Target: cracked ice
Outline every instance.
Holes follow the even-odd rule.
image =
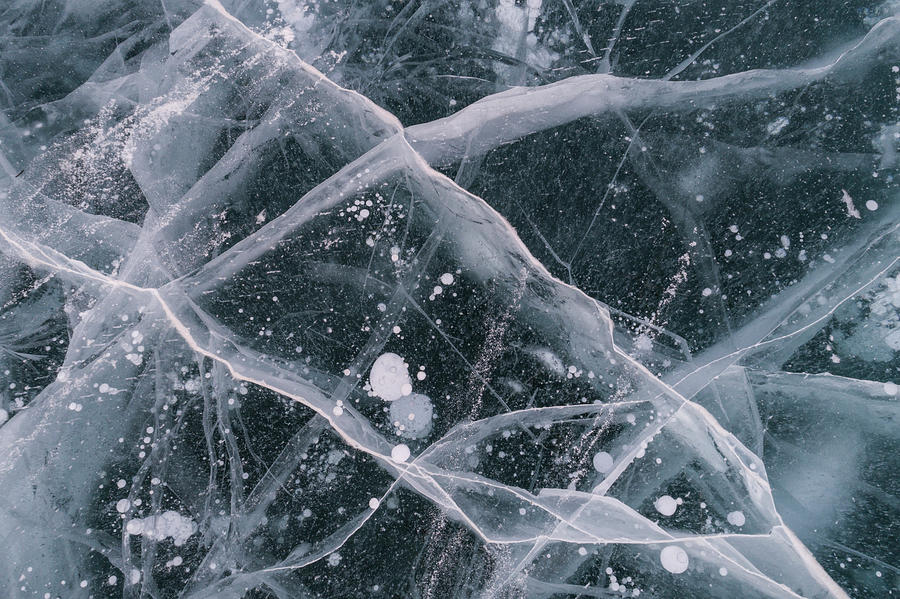
[[[895,181],[900,133],[900,6],[897,2],[489,1],[112,0],[100,2],[18,0],[0,8],[0,535],[0,586],[8,597],[385,597],[446,598],[655,597],[871,598],[896,596],[900,574],[900,505],[895,474],[900,463],[900,208]]]

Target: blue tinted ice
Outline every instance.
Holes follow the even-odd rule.
[[[0,8],[0,593],[9,597],[219,598],[410,597],[880,598],[897,596],[900,562],[900,206],[896,182],[900,136],[900,2],[490,0],[313,0],[12,0]]]

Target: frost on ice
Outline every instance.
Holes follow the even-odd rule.
[[[900,19],[898,2],[565,1],[335,2],[188,0],[95,2],[18,0],[0,7],[0,540],[0,587],[8,597],[423,597],[879,598],[896,596],[900,396],[900,209],[896,182],[900,141]]]

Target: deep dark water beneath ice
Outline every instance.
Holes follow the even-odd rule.
[[[900,2],[891,1],[687,0],[364,0],[7,0],[0,13],[0,597],[253,598],[886,598],[900,595],[900,204],[896,182],[900,128]]]

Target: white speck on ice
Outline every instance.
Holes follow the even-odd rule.
[[[412,392],[411,379],[408,372],[408,366],[399,355],[389,352],[377,357],[370,371],[369,383],[374,394],[386,401],[394,401]]]
[[[733,511],[728,513],[726,517],[727,521],[734,526],[738,526],[739,527],[744,525],[746,520],[744,515],[742,511]]]
[[[653,347],[653,343],[651,338],[645,333],[641,333],[635,340],[634,343],[636,351],[645,353],[652,351]]]
[[[654,502],[655,509],[661,514],[665,516],[670,516],[674,514],[677,508],[677,503],[675,499],[668,495],[663,495]]]
[[[666,570],[672,573],[679,574],[686,571],[689,563],[689,559],[685,550],[678,546],[674,545],[670,545],[662,549],[660,556],[660,562]]]
[[[780,133],[790,122],[788,118],[783,116],[780,116],[773,121],[767,125],[767,133],[770,135],[776,135]]]
[[[398,444],[392,448],[391,453],[391,458],[398,462],[406,462],[409,458],[411,454],[408,446],[404,444]]]
[[[432,430],[433,408],[430,398],[424,395],[416,393],[407,395],[391,403],[389,413],[391,422],[402,427],[398,432],[403,436],[413,438],[420,438],[428,436]]]
[[[853,200],[846,190],[842,189],[842,197],[841,199],[845,204],[848,216],[853,218],[860,219],[861,215],[854,205]]]
[[[143,524],[142,519],[138,518],[127,521],[126,530],[130,535],[140,535],[143,531]]]
[[[126,525],[126,531],[132,535],[142,535],[153,540],[163,540],[171,537],[176,547],[183,545],[191,535],[195,533],[197,529],[192,519],[175,511],[169,510],[157,516],[151,515],[144,518],[136,518],[129,521]]]
[[[605,474],[613,468],[614,462],[612,457],[609,453],[601,451],[595,454],[593,458],[593,466],[597,472]]]
[[[562,361],[554,352],[546,348],[537,347],[529,349],[529,352],[539,360],[549,369],[553,372],[559,375],[565,375],[566,370]]]

